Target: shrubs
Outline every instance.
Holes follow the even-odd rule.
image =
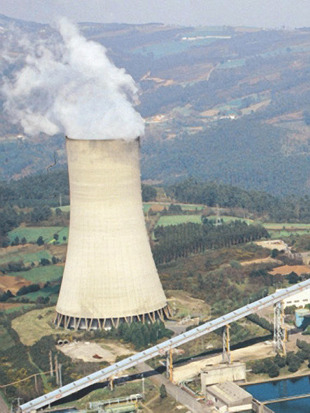
[[[310,363],[310,344],[299,340],[297,340],[297,345],[299,349],[296,353],[290,352],[285,356],[281,356],[278,354],[273,358],[268,358],[260,360],[255,361],[252,366],[252,373],[257,374],[268,374],[271,379],[278,376],[281,368],[288,366],[288,371],[292,373],[298,371],[304,361],[308,360],[308,368]]]
[[[38,284],[32,284],[28,286],[24,286],[20,288],[16,294],[18,296],[24,295],[32,292],[36,292],[36,291],[40,290],[40,285]]]
[[[88,333],[91,338],[91,333],[94,333],[95,337],[117,338],[127,343],[132,343],[137,350],[145,348],[152,344],[156,344],[156,342],[162,338],[166,337],[170,338],[173,333],[171,330],[165,328],[164,322],[158,321],[152,324],[144,324],[141,322],[134,322],[130,324],[125,323],[121,323],[117,329],[113,328],[109,331],[102,331],[98,330],[94,332],[85,332],[84,337],[86,340]]]

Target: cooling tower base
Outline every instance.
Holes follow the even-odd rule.
[[[164,321],[165,320],[171,318],[171,312],[169,306],[167,306],[159,310],[144,314],[125,317],[115,318],[94,318],[74,317],[57,313],[56,317],[54,322],[57,328],[61,327],[66,329],[75,330],[96,330],[111,329],[112,327],[117,328],[120,324],[125,322],[129,324],[133,322],[152,323],[156,322],[158,320]]]

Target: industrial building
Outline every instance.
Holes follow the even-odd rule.
[[[227,382],[219,384],[210,386],[206,388],[206,395],[207,399],[214,403],[214,405],[219,413],[242,413],[240,412],[248,413],[252,413],[252,402],[253,398],[251,394],[246,391],[233,382]]]
[[[67,138],[66,142],[70,185],[70,223],[67,255],[61,288],[56,308],[55,325],[75,329],[98,329],[116,327],[122,322],[130,322],[135,321],[150,322],[170,316],[166,299],[153,259],[146,230],[142,205],[139,157],[139,139],[127,141],[123,140],[76,140]]]

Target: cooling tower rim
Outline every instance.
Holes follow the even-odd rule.
[[[117,138],[113,139],[98,139],[100,138],[94,139],[78,139],[70,137],[66,135],[65,134],[65,139],[69,141],[79,141],[86,142],[93,141],[97,142],[100,141],[109,142],[113,142],[117,141],[126,142],[131,143],[129,142],[134,142],[138,141],[140,143],[141,136],[138,136],[132,139]]]

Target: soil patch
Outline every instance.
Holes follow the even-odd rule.
[[[20,307],[21,305],[21,303],[0,303],[0,310],[3,311],[11,308]]]
[[[89,342],[73,342],[71,343],[65,344],[57,347],[59,350],[72,359],[80,359],[86,362],[100,362],[105,361],[109,363],[114,363],[117,356],[128,356],[134,352],[126,348],[119,345],[113,344],[110,345],[104,344],[104,349],[99,343]]]
[[[171,308],[176,314],[176,318],[184,317],[189,315],[193,317],[198,316],[202,319],[205,319],[210,313],[210,308],[208,304],[203,300],[191,297],[191,296],[180,290],[168,290],[167,293],[168,297],[168,301]]]
[[[13,293],[11,294],[16,294],[18,290],[24,286],[28,286],[32,284],[31,281],[29,281],[23,278],[14,276],[1,275],[0,278],[0,290],[4,291],[5,292],[9,290]]]

